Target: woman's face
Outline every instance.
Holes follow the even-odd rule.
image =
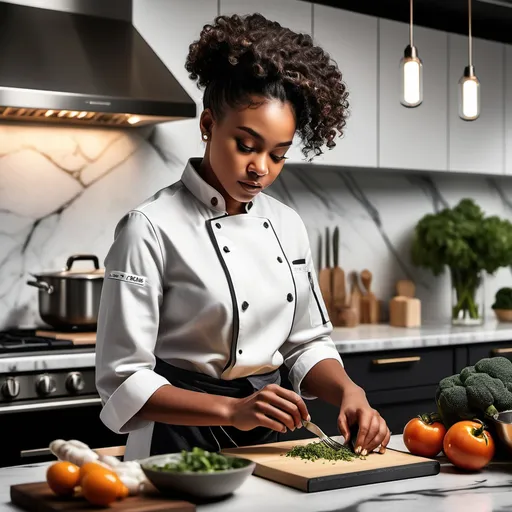
[[[219,183],[228,195],[234,200],[241,203],[248,203],[260,192],[272,184],[282,170],[285,160],[285,155],[292,142],[296,127],[294,112],[290,104],[275,100],[255,97],[251,99],[260,103],[256,105],[239,109],[228,109],[219,122],[214,121],[209,111],[205,111],[201,120],[202,133],[209,132],[209,140],[205,156]]]

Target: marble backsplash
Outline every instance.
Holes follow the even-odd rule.
[[[116,131],[109,129],[15,125],[0,125],[0,328],[43,325],[38,313],[37,290],[25,284],[33,272],[62,269],[68,256],[75,253],[94,253],[103,261],[112,241],[115,225],[125,212],[161,188],[179,179],[187,156],[201,156],[199,133],[188,120],[143,131]],[[435,279],[429,272],[412,267],[409,254],[412,231],[417,220],[425,214],[456,203],[463,197],[473,197],[488,214],[495,214],[512,219],[512,180],[508,178],[445,174],[406,173],[375,170],[313,168],[308,165],[288,165],[268,193],[292,207],[301,215],[308,229],[313,253],[317,261],[319,236],[324,234],[326,227],[340,229],[340,264],[347,273],[368,268],[373,274],[373,292],[386,302],[393,294],[396,280],[408,277],[416,282],[418,296],[422,301],[424,322],[446,322],[450,304],[450,288],[447,274]],[[490,318],[494,293],[500,286],[512,286],[512,274],[507,267],[486,280],[486,309]],[[180,123],[194,133],[193,141],[180,142]]]

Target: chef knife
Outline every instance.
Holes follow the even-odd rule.
[[[338,314],[345,305],[346,301],[345,274],[343,270],[339,266],[339,227],[336,227],[334,231],[333,240],[333,259],[334,267],[332,271],[332,284],[333,306],[337,318]]]
[[[332,275],[330,265],[330,236],[329,229],[327,226],[325,236],[325,246],[326,256],[325,254],[326,267],[320,269],[318,278],[320,290],[330,319],[332,318],[331,309],[332,311]]]

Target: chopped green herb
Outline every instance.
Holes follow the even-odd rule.
[[[247,465],[247,461],[236,458],[226,457],[218,453],[214,453],[203,450],[195,446],[191,452],[184,450],[181,451],[181,458],[176,462],[170,462],[162,466],[158,465],[151,466],[151,469],[158,471],[179,472],[204,472],[208,473],[233,469],[244,467]]]
[[[340,460],[345,461],[350,461],[356,458],[364,458],[354,453],[350,448],[344,446],[341,450],[335,450],[330,448],[319,442],[314,442],[306,445],[293,447],[290,451],[286,453],[286,456],[291,457],[297,457],[305,460],[305,462],[310,461],[314,461],[319,459],[323,459],[332,461],[336,461]]]

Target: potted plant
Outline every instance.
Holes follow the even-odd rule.
[[[492,307],[498,320],[504,322],[512,322],[512,288],[508,287],[504,287],[497,291],[495,297],[495,301]]]
[[[451,313],[452,323],[456,325],[478,325],[483,323],[485,315],[483,281],[485,273],[492,274],[501,267],[512,265],[512,223],[496,216],[486,216],[479,206],[471,199],[464,198],[453,208],[446,208],[438,213],[425,215],[415,227],[411,253],[413,263],[418,266],[430,269],[435,276],[440,275],[447,266],[450,272],[452,291],[452,309]]]

